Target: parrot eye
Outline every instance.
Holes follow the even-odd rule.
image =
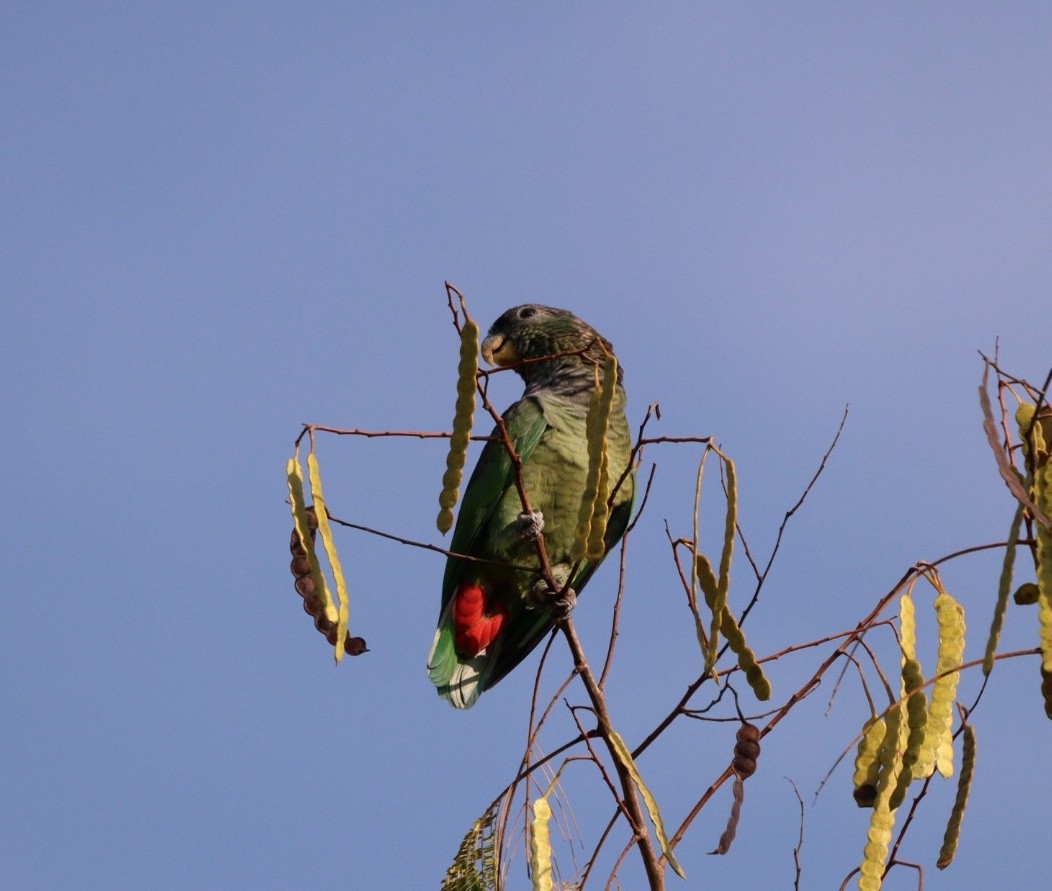
[[[525,307],[520,310],[518,315],[520,319],[528,319],[536,314],[536,309],[532,307]]]

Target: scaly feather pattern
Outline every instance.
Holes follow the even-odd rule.
[[[440,695],[457,708],[467,708],[520,663],[554,625],[552,613],[533,593],[540,578],[535,541],[523,533],[522,504],[516,487],[513,463],[501,442],[487,442],[465,490],[449,549],[486,562],[450,557],[446,565],[438,626],[428,660],[429,674]],[[510,308],[494,323],[480,349],[489,364],[513,368],[525,382],[525,393],[502,416],[522,465],[522,480],[532,508],[542,513],[545,545],[555,580],[580,592],[603,558],[575,563],[573,553],[574,534],[587,477],[586,418],[597,375],[613,346],[593,329],[568,311],[536,304]],[[618,380],[607,435],[607,458],[612,487],[628,469],[632,449],[619,363]],[[628,525],[634,493],[634,475],[629,473],[612,497],[603,556],[617,544]]]

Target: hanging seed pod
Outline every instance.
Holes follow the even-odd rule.
[[[594,560],[602,559],[606,551],[605,537],[609,514],[610,481],[606,439],[612,407],[616,391],[618,372],[617,359],[610,355],[605,358],[603,366],[603,378],[599,398],[599,415],[596,422],[597,435],[601,435],[600,461],[595,498],[585,552],[586,558]]]
[[[294,528],[291,533],[290,550],[292,557],[290,569],[295,579],[294,588],[303,599],[304,611],[311,616],[318,631],[334,646],[338,633],[338,624],[329,618],[312,579],[307,551],[300,537],[298,530]],[[356,656],[368,651],[365,639],[358,637],[353,637],[347,633],[344,648],[347,654]],[[314,506],[305,507],[306,524],[312,546],[315,539],[318,526]]]
[[[866,724],[857,749],[853,782],[854,790],[853,795],[858,807],[873,807],[877,793],[877,784],[881,767],[878,757],[880,755],[887,728],[885,721],[880,717],[873,717]]]
[[[728,821],[715,849],[709,853],[713,855],[724,855],[729,851],[736,836],[736,832],[739,822],[744,796],[744,784],[740,776],[735,776],[732,788],[732,806]]]
[[[963,727],[963,737],[961,767],[955,801],[944,835],[944,839],[936,865],[941,870],[950,865],[956,853],[963,816],[968,802],[976,755],[976,737],[974,729],[969,723]]]
[[[936,598],[935,604],[939,633],[939,641],[936,670],[937,678],[932,686],[930,716],[929,741],[935,753],[936,765],[942,777],[950,777],[953,773],[952,721],[953,709],[960,674],[956,670],[962,663],[965,645],[965,624],[963,607],[951,596],[943,590]]]
[[[732,767],[737,774],[744,780],[753,775],[757,766],[757,760],[760,753],[760,731],[756,726],[750,723],[744,723],[737,732]]]
[[[1041,684],[1041,690],[1043,698],[1046,715],[1049,719],[1052,719],[1052,671],[1048,671],[1042,667],[1041,672],[1042,683]]]
[[[600,559],[605,551],[604,537],[608,515],[607,499],[609,492],[609,485],[606,450],[607,444],[606,438],[613,399],[616,391],[617,365],[614,356],[608,356],[604,362],[602,379],[597,366],[595,373],[595,385],[586,417],[586,435],[588,459],[588,472],[578,516],[573,553],[577,559]]]
[[[453,509],[459,498],[459,493],[475,411],[479,345],[479,327],[473,319],[467,318],[461,330],[460,358],[458,368],[457,396],[446,469],[443,478],[443,486],[439,496],[440,510],[437,519],[437,527],[444,535],[452,526],[454,517]]]
[[[885,714],[886,732],[879,751],[879,773],[873,807],[860,869],[859,891],[879,891],[888,855],[895,819],[895,810],[901,802],[894,800],[893,795],[896,790],[901,766],[901,752],[904,747],[906,727],[900,707],[893,707]]]
[[[1002,628],[1012,581],[1018,541],[1023,515],[1024,508],[1022,504],[1017,504],[1010,526],[998,587],[998,594],[985,651],[982,670],[985,677],[993,671],[994,659]],[[1025,585],[1016,590],[1014,599],[1017,604],[1025,603],[1020,598],[1020,591]],[[1036,601],[1036,585],[1034,585],[1034,597]]]
[[[530,871],[533,878],[533,888],[537,891],[553,891],[552,850],[550,835],[550,822],[552,815],[552,810],[547,793],[535,800],[532,807],[533,816],[530,822]]]
[[[1040,645],[1042,656],[1042,667],[1047,672],[1052,672],[1052,530],[1038,522],[1035,531],[1037,542],[1036,552],[1037,560],[1038,616]],[[1046,515],[1052,511],[1052,463],[1046,463],[1035,471],[1033,490],[1036,501],[1039,507]]]

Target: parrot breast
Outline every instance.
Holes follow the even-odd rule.
[[[454,641],[456,650],[461,657],[474,658],[495,639],[503,627],[508,617],[507,611],[499,603],[495,612],[487,615],[485,591],[479,584],[464,583],[459,587],[453,609]]]

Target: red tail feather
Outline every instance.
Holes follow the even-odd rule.
[[[459,588],[453,608],[454,638],[456,650],[461,656],[474,657],[494,640],[500,632],[507,618],[507,613],[501,604],[496,604],[496,610],[491,614],[487,614],[486,594],[480,585],[465,583]]]

